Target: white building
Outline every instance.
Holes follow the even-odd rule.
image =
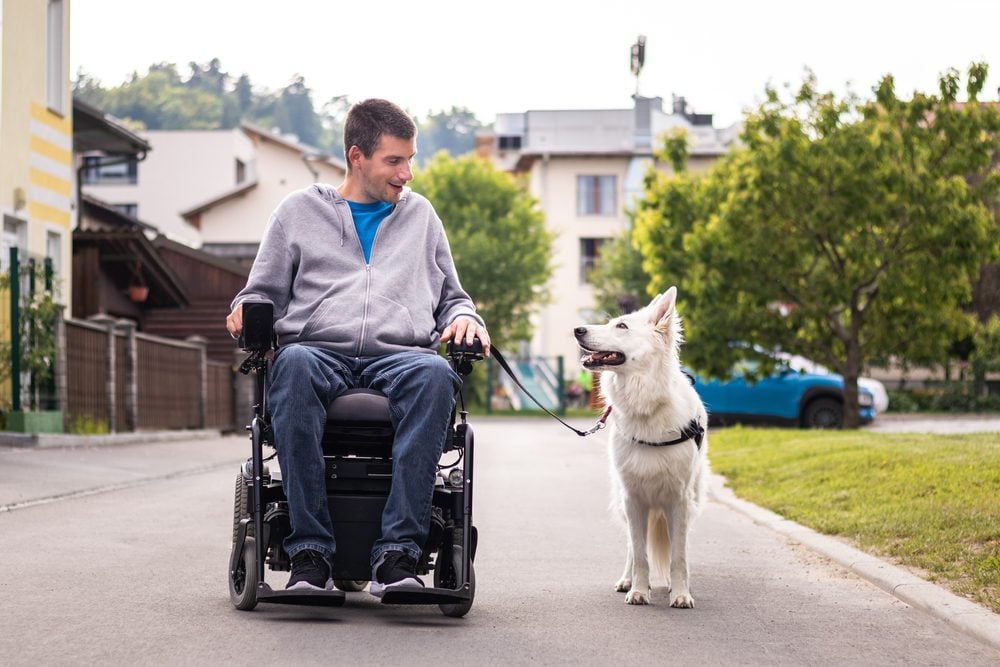
[[[249,124],[228,130],[158,130],[139,133],[151,145],[147,155],[109,161],[98,156],[86,158],[81,180],[84,192],[111,205],[133,218],[152,225],[166,237],[196,248],[203,245],[252,244],[251,258],[262,236],[269,214],[285,195],[316,180],[339,183],[347,170],[343,161],[324,154],[317,149]]]
[[[481,138],[480,151],[486,150],[499,168],[528,175],[530,192],[538,199],[549,229],[556,234],[553,251],[555,269],[549,287],[553,301],[538,314],[530,354],[548,357],[562,355],[569,375],[575,372],[578,349],[571,331],[576,325],[595,319],[593,289],[587,281],[588,270],[593,267],[604,242],[622,233],[628,222],[626,211],[642,192],[642,177],[651,165],[668,173],[671,167],[654,161],[652,149],[662,134],[676,127],[688,132],[689,171],[704,170],[737,139],[738,125],[723,129],[713,128],[711,115],[691,113],[684,98],[674,97],[672,108],[664,112],[661,98],[636,97],[633,109],[591,110],[539,110],[497,115],[493,135]]]

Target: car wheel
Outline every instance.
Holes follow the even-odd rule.
[[[838,429],[842,427],[843,419],[843,406],[841,402],[832,398],[818,398],[807,404],[802,416],[802,425],[807,428],[832,429]]]

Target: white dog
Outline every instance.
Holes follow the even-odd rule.
[[[678,351],[683,340],[680,319],[675,309],[676,287],[672,287],[640,311],[614,319],[603,325],[577,327],[574,332],[579,344],[587,354],[581,361],[586,368],[601,371],[600,389],[610,413],[609,443],[614,491],[613,505],[622,512],[628,526],[629,542],[624,572],[615,586],[617,591],[628,591],[625,600],[628,604],[648,604],[650,600],[650,575],[647,542],[656,568],[667,578],[671,607],[690,608],[695,604],[690,591],[687,546],[689,530],[702,505],[708,470],[705,408],[688,377],[681,370]]]

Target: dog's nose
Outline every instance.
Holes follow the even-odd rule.
[[[586,327],[577,327],[573,330],[575,335],[578,339],[585,335],[587,330]]]

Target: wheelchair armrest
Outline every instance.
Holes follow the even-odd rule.
[[[475,337],[472,344],[468,345],[464,338],[459,341],[451,340],[447,342],[446,352],[447,356],[453,360],[466,359],[470,361],[477,361],[483,359],[483,347],[482,342],[479,337]]]
[[[266,352],[275,348],[275,342],[273,328],[273,304],[266,302],[251,302],[243,304],[243,329],[238,340],[240,348],[249,352]]]

